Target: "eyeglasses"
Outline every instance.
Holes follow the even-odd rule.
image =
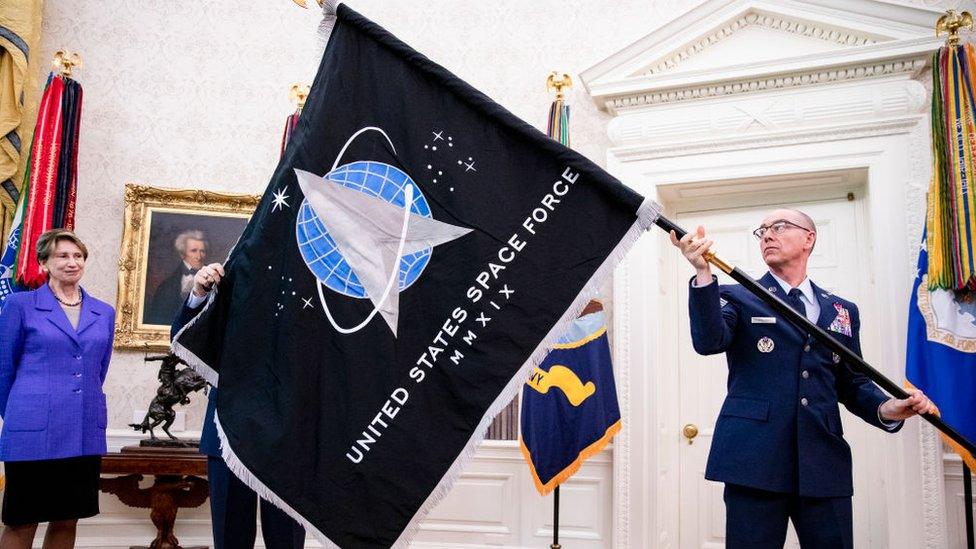
[[[785,220],[778,220],[767,226],[761,226],[753,231],[752,233],[756,238],[761,240],[764,236],[767,230],[772,230],[773,234],[780,235],[784,233],[787,229],[796,228],[809,232],[813,232],[813,231],[795,223]]]

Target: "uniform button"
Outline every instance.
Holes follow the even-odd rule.
[[[74,375],[74,377],[79,378],[83,375],[79,372],[75,372]]]
[[[808,379],[809,377],[809,373],[807,370],[803,370],[801,374],[804,379]]]
[[[804,352],[809,352],[811,347],[810,346],[808,343],[804,348]]]
[[[80,394],[81,393],[81,389],[75,389],[73,392],[77,394]]]
[[[77,355],[73,357],[77,360],[80,360],[82,358],[81,355]]]
[[[802,406],[806,406],[808,405],[808,401],[807,398],[803,397],[805,398],[801,398],[800,402]]]

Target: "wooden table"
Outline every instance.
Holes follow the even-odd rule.
[[[207,458],[198,452],[197,448],[163,448],[127,446],[118,453],[112,453],[102,457],[102,475],[124,475],[113,477],[101,477],[100,488],[102,492],[115,494],[121,502],[131,507],[150,509],[150,517],[157,530],[157,536],[148,547],[152,549],[182,549],[174,533],[174,525],[178,509],[198,507],[207,500],[209,489],[206,478]],[[153,485],[148,488],[140,488],[139,483],[145,475],[155,476]]]

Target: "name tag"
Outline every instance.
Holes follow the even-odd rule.
[[[751,317],[751,322],[754,324],[775,324],[777,319],[774,317],[757,317],[753,316],[755,317]]]

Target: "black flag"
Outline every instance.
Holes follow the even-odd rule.
[[[201,314],[175,338],[174,351],[219,386],[216,416],[225,459],[233,471],[261,495],[293,515],[329,547],[358,548],[406,546],[425,514],[444,496],[483,437],[493,416],[510,401],[631,245],[656,219],[657,208],[582,156],[552,140],[348,7],[339,5],[337,20],[297,129],[251,221],[225,265],[226,275]]]

